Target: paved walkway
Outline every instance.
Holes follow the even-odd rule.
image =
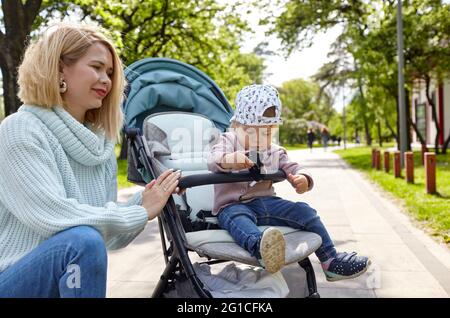
[[[312,173],[315,181],[315,188],[311,192],[298,196],[287,182],[276,184],[276,193],[286,199],[305,201],[317,210],[330,233],[338,249],[342,251],[356,251],[371,257],[373,265],[367,274],[353,280],[330,283],[326,282],[317,259],[314,255],[312,259],[316,273],[319,292],[322,297],[450,297],[450,252],[448,248],[437,243],[411,224],[409,217],[403,213],[396,202],[389,199],[383,192],[366,180],[362,174],[350,168],[330,149],[326,153],[319,147],[311,153],[307,150],[290,151],[291,159],[301,163]],[[109,253],[108,297],[149,297],[164,267],[157,222],[153,220],[135,241],[126,248]],[[283,273],[291,290],[291,297],[302,295],[305,287],[298,281],[304,281],[304,274],[296,266],[285,268]],[[137,188],[120,191],[122,200]]]

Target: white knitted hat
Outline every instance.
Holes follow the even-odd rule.
[[[269,85],[258,85],[254,84],[246,87],[239,91],[236,97],[235,108],[235,112],[230,121],[236,121],[245,125],[264,125],[281,124],[282,122],[281,117],[281,102],[277,90],[273,87]],[[275,117],[264,117],[263,114],[269,107],[275,107]]]

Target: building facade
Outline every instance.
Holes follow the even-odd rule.
[[[437,129],[432,114],[432,108],[428,102],[426,96],[426,89],[425,82],[417,80],[414,84],[411,100],[412,104],[411,111],[412,120],[416,123],[418,130],[426,141],[427,145],[434,146]],[[450,79],[446,79],[442,84],[438,84],[432,81],[430,88],[430,92],[433,100],[436,106],[436,112],[440,129],[439,140],[439,146],[442,146],[450,133]],[[413,143],[420,143],[420,140],[414,130],[412,134]]]

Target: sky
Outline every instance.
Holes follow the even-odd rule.
[[[340,26],[336,26],[325,32],[317,34],[314,38],[313,45],[310,47],[301,51],[297,50],[293,52],[290,56],[286,58],[279,40],[274,36],[270,37],[266,37],[265,32],[267,27],[257,25],[263,12],[253,10],[249,15],[242,14],[242,18],[246,20],[253,32],[248,34],[241,45],[242,52],[251,52],[260,43],[266,41],[270,44],[268,48],[277,55],[265,57],[266,72],[265,83],[280,87],[282,83],[289,80],[299,78],[308,79],[318,71],[320,67],[329,60],[327,55],[330,50],[330,47],[342,30]],[[341,111],[343,103],[342,92],[340,92],[335,96],[334,107],[336,110]],[[221,0],[224,2],[233,2],[233,0]]]
[[[313,45],[309,48],[299,51],[295,51],[286,59],[279,40],[274,38],[267,38],[262,30],[255,27],[256,31],[253,35],[248,35],[241,47],[243,52],[251,52],[258,43],[265,41],[269,41],[269,49],[278,54],[274,56],[265,57],[268,75],[266,81],[271,84],[279,86],[285,81],[296,78],[302,78],[307,79],[316,73],[322,65],[328,61],[327,55],[330,49],[330,46],[334,41],[341,31],[340,27],[335,27],[324,33],[318,34],[314,39]]]

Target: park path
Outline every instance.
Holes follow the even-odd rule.
[[[277,195],[290,200],[304,201],[316,209],[331,235],[339,251],[354,251],[369,256],[372,260],[373,264],[368,272],[357,279],[332,283],[326,282],[316,256],[311,257],[316,273],[319,293],[324,297],[450,297],[450,253],[447,247],[437,243],[413,225],[409,218],[402,210],[399,204],[373,184],[361,173],[352,169],[337,155],[331,152],[332,148],[325,151],[321,148],[315,148],[312,152],[305,150],[288,151],[291,159],[301,163],[313,176],[315,184],[314,190],[299,196],[286,181],[275,185]],[[124,249],[109,252],[108,297],[149,297],[164,267],[157,222],[153,220],[132,244]],[[296,265],[284,269],[283,273],[294,297],[304,293],[304,274]],[[120,199],[124,200],[139,187],[119,191]]]

